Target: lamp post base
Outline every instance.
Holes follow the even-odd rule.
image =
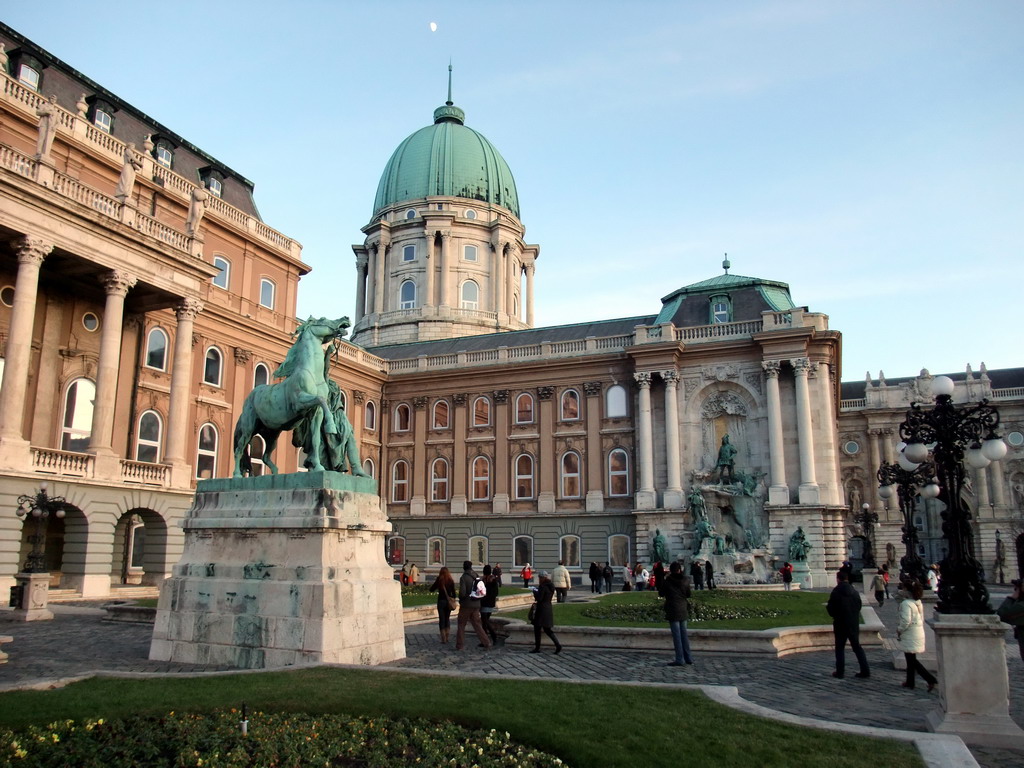
[[[48,601],[48,593],[50,577],[49,573],[26,573],[22,572],[15,575],[16,586],[21,589],[21,605],[7,615],[10,621],[26,621],[49,620],[53,619],[53,613],[47,609]]]
[[[994,615],[937,613],[930,623],[935,633],[939,673],[940,707],[927,715],[927,726],[931,732],[955,734],[969,744],[1018,749],[1024,749],[1024,731],[1009,717],[1009,688],[1005,646],[1005,625]]]

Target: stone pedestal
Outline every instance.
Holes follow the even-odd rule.
[[[182,524],[185,530],[185,550],[171,577],[162,585],[150,653],[150,659],[259,668],[315,663],[378,664],[405,657],[404,632],[400,587],[384,557],[384,540],[391,527],[381,509],[373,480],[332,472],[313,472],[246,478],[199,481],[194,504]]]
[[[796,561],[791,563],[793,570],[793,579],[794,583],[799,584],[801,589],[810,589],[814,587],[812,574],[806,561]]]
[[[1018,749],[1024,749],[1024,731],[1010,718],[1008,697],[1009,689],[1005,642],[1006,626],[994,615],[937,614],[931,624],[935,634],[939,673],[940,708],[927,715],[927,727],[933,732],[955,734],[969,744]]]
[[[53,613],[47,609],[50,574],[46,572],[40,573],[26,573],[22,572],[15,575],[16,585],[22,589],[22,607],[12,611],[6,616],[12,621],[24,621],[47,620],[53,619]]]

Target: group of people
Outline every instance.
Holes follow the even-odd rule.
[[[612,591],[612,584],[614,577],[614,573],[613,569],[608,562],[604,562],[603,568],[597,561],[591,561],[589,568],[589,577],[591,584],[591,593],[602,594],[602,591],[609,593]]]

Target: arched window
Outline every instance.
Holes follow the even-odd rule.
[[[341,409],[347,411],[347,396],[344,390],[339,389],[338,390],[338,401],[340,405]]]
[[[485,397],[479,397],[474,401],[473,408],[473,427],[490,426],[490,401]]]
[[[534,423],[534,401],[532,395],[528,393],[521,393],[516,399],[516,423],[521,424]]]
[[[576,535],[566,535],[561,537],[560,542],[560,558],[566,567],[581,567],[580,550],[580,537]]]
[[[433,405],[432,428],[436,430],[449,429],[449,405],[447,401],[443,400],[439,400]]]
[[[213,266],[221,271],[212,277],[212,283],[217,286],[225,290],[229,290],[230,280],[230,262],[224,257],[216,254],[213,259]]]
[[[162,422],[158,413],[149,409],[139,416],[136,440],[135,460],[141,462],[156,463],[160,461]]]
[[[409,468],[408,463],[404,460],[398,460],[393,464],[392,475],[392,501],[396,503],[401,503],[408,502],[409,498],[408,479],[409,481]]]
[[[254,387],[257,386],[269,384],[270,380],[270,374],[269,367],[263,363],[259,363],[255,366],[254,373]]]
[[[209,385],[220,387],[222,374],[223,361],[223,357],[219,349],[215,347],[211,347],[206,351],[204,369],[203,382]]]
[[[732,311],[731,302],[728,296],[721,295],[710,298],[710,315],[709,322],[712,324],[726,323],[732,321]]]
[[[513,543],[513,559],[514,567],[522,568],[527,564],[535,565],[533,554],[533,537],[526,535],[514,536]]]
[[[391,565],[402,565],[405,561],[406,542],[404,536],[391,536],[387,539],[386,552],[387,562]]]
[[[489,562],[488,557],[488,541],[487,537],[479,535],[469,537],[468,545],[468,559],[472,562],[475,567],[481,567]]]
[[[376,480],[376,471],[374,461],[370,458],[366,458],[363,462],[363,471],[370,477]]]
[[[606,417],[611,418],[618,418],[627,416],[627,406],[626,391],[624,387],[616,384],[608,388],[605,395],[606,409]]]
[[[61,450],[84,453],[90,442],[94,403],[96,395],[96,387],[93,381],[83,378],[74,380],[69,386],[65,395],[62,425]]]
[[[371,431],[375,431],[376,427],[376,404],[372,401],[367,401],[364,408],[364,429]]]
[[[218,444],[218,433],[216,428],[213,424],[207,423],[201,427],[198,440],[196,466],[196,478],[201,479],[209,479],[214,477],[216,472]]]
[[[474,262],[478,261],[478,250],[476,245],[470,245],[466,244],[464,248],[463,256],[464,260]]]
[[[251,469],[251,477],[262,476],[265,472],[265,466],[263,457],[266,447],[264,440],[260,435],[254,436],[249,445],[249,449]]]
[[[580,495],[580,455],[571,450],[563,455],[561,462],[561,496],[564,498],[578,498]]]
[[[446,459],[442,458],[438,458],[433,461],[431,469],[431,502],[443,502],[448,500],[449,496],[449,465]]]
[[[400,432],[409,431],[411,424],[411,410],[408,404],[402,403],[395,407],[394,422],[394,432]]]
[[[165,372],[166,368],[168,339],[165,332],[159,328],[152,328],[147,337],[145,366]]]
[[[628,455],[624,449],[616,448],[609,453],[608,460],[608,482],[609,496],[627,496],[629,492],[629,468]]]
[[[630,559],[630,540],[628,536],[620,534],[616,534],[608,537],[608,557],[607,562],[612,566],[624,566]]]
[[[530,499],[534,497],[534,463],[532,455],[523,453],[516,457],[514,466],[515,468],[515,499]]]
[[[580,416],[579,401],[579,395],[574,389],[569,389],[563,392],[561,399],[561,421],[572,421],[579,420]]]
[[[446,561],[445,542],[445,538],[438,536],[434,536],[427,539],[427,562],[429,566],[444,566]]]
[[[399,302],[400,309],[414,309],[416,306],[416,287],[414,282],[410,280],[406,280],[401,284]]]
[[[262,278],[260,282],[260,305],[271,310],[275,308],[276,290],[275,282],[267,278]]]
[[[475,310],[479,308],[479,286],[474,280],[467,280],[462,284],[461,291],[461,308],[470,309]]]
[[[472,471],[471,484],[471,500],[476,501],[484,501],[490,499],[490,463],[488,458],[484,456],[478,456],[473,461],[471,467]]]

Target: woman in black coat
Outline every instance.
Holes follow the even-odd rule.
[[[592,593],[601,593],[601,585],[603,577],[601,569],[596,562],[592,561],[589,568],[589,576],[591,583]]]
[[[536,603],[533,621],[535,641],[535,647],[530,653],[540,653],[541,630],[554,642],[556,655],[561,652],[562,647],[553,631],[553,615],[552,600],[555,590],[547,571],[542,571],[539,575],[539,586],[534,593]]]
[[[497,580],[494,576],[490,565],[485,565],[483,569],[483,579],[486,589],[486,596],[481,599],[481,623],[485,631],[491,639],[492,644],[496,644],[497,640],[496,633],[490,622],[491,616],[496,609],[496,603],[500,588]]]
[[[670,573],[663,586],[665,600],[664,605],[665,614],[672,633],[675,652],[675,659],[668,666],[681,666],[685,663],[692,666],[693,662],[689,644],[686,626],[689,616],[688,598],[692,595],[689,581],[683,573],[679,562],[673,562],[670,567]]]

